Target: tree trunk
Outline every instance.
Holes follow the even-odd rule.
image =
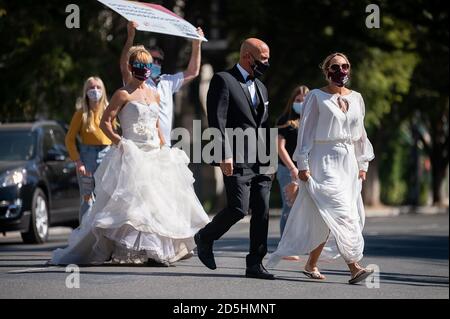
[[[432,181],[433,201],[433,205],[437,205],[441,206],[445,205],[444,201],[443,190],[443,185],[446,176],[446,172],[448,168],[448,164],[445,160],[440,157],[431,157],[432,169]]]
[[[380,183],[378,171],[378,161],[376,157],[374,160],[370,162],[370,166],[367,175],[367,180],[363,184],[363,189],[362,194],[365,205],[372,206],[378,206],[381,204],[380,199]]]
[[[382,130],[377,130],[373,135],[372,143],[374,148],[375,158],[371,161],[369,165],[369,169],[367,173],[366,180],[363,184],[362,195],[363,200],[365,205],[370,206],[381,206],[380,196],[381,192],[380,186],[379,171],[379,160],[378,156],[381,154],[380,145],[383,145],[384,140],[386,139],[385,135],[386,133]]]
[[[448,115],[449,101],[448,96],[440,98],[439,104],[442,108],[442,113],[440,113],[438,118],[434,119],[434,124],[431,129],[431,135],[432,141],[429,148],[430,152],[430,158],[432,166],[432,179],[433,201],[433,205],[444,205],[444,198],[442,190],[443,183],[445,179],[446,171],[449,164],[449,155],[448,148],[449,144],[448,129]]]

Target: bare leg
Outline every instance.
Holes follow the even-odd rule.
[[[324,242],[315,249],[311,251],[307,262],[305,266],[305,270],[308,272],[319,272],[317,265],[317,263],[320,257],[322,251],[326,243],[327,242]],[[319,273],[320,275],[316,279],[325,279],[326,277]]]
[[[292,256],[287,256],[283,257],[283,260],[292,261],[296,262],[300,261],[300,257],[298,256],[294,255]]]
[[[357,263],[350,263],[348,264],[347,264],[351,273],[352,277],[352,278],[363,268]]]

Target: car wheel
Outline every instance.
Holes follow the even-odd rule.
[[[45,194],[42,190],[38,188],[34,192],[32,204],[29,229],[27,232],[21,233],[23,241],[30,244],[41,244],[47,241],[49,232],[49,213],[47,201]]]

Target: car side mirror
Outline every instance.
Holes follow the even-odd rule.
[[[45,159],[47,161],[65,161],[66,159],[66,155],[62,153],[62,152],[52,148],[47,153]]]

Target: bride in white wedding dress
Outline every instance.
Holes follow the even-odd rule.
[[[177,148],[162,147],[164,140],[159,129],[159,109],[158,98],[152,90],[147,87],[144,81],[149,77],[152,59],[150,54],[142,47],[134,47],[130,52],[129,66],[133,76],[132,80],[123,88],[116,91],[102,119],[101,128],[115,145],[107,154],[95,174],[96,188],[95,187],[96,202],[84,217],[80,226],[71,234],[67,248],[54,250],[51,263],[56,265],[79,264],[99,264],[109,261],[120,263],[143,263],[150,259],[165,264],[170,264],[188,255],[195,247],[193,238],[196,232],[208,223],[209,219],[195,193],[193,187],[194,177],[188,167],[189,159],[184,152]],[[118,116],[122,131],[122,137],[115,133],[111,125]]]

